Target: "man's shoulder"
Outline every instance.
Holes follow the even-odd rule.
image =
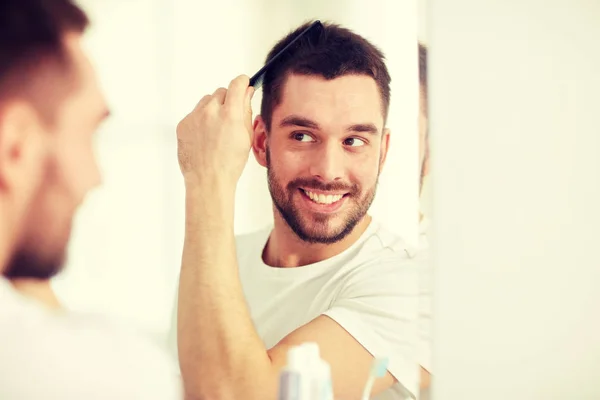
[[[363,261],[368,263],[370,262],[381,263],[382,261],[401,262],[410,264],[409,260],[411,259],[414,252],[413,247],[405,240],[400,236],[394,233],[384,225],[378,221],[373,220],[364,240],[358,247],[357,252],[357,257]]]
[[[125,396],[129,398],[164,398],[169,399],[182,398],[179,380],[172,365],[162,350],[143,335],[102,318],[66,313],[61,315],[34,309],[27,305],[19,311],[18,318],[11,321],[2,321],[3,328],[0,334],[3,344],[0,349],[0,398],[11,393],[31,396],[52,394],[66,398],[101,398]],[[154,391],[149,390],[150,386],[156,387]]]
[[[367,235],[355,250],[351,259],[346,261],[340,272],[344,277],[347,285],[371,286],[382,290],[389,285],[395,285],[402,281],[412,283],[416,281],[417,268],[418,264],[413,255],[413,248],[400,236],[392,232],[383,225],[378,223],[374,223]]]

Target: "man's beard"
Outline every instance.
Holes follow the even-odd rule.
[[[15,252],[12,256],[4,272],[4,276],[9,279],[22,278],[30,278],[44,280],[52,278],[62,270],[65,257],[63,252],[53,257],[46,257],[34,249],[23,247]]]
[[[297,178],[289,182],[285,188],[279,184],[270,162],[270,154],[268,149],[266,153],[268,183],[271,196],[274,204],[281,216],[296,235],[303,241],[309,243],[332,244],[340,241],[350,234],[367,213],[374,199],[377,183],[360,198],[358,197],[361,193],[359,185],[348,185],[336,182],[326,184],[316,179]],[[329,222],[335,219],[337,215],[313,214],[313,229],[305,225],[312,223],[302,217],[302,212],[293,204],[293,196],[301,188],[325,191],[342,191],[347,192],[348,200],[354,202],[353,208],[349,212],[343,224],[335,232],[329,232]]]
[[[45,229],[49,226],[55,226],[59,220],[50,219],[51,213],[56,217],[62,214],[59,210],[50,208],[48,200],[52,193],[47,191],[59,182],[58,177],[58,166],[54,158],[48,158],[44,169],[45,175],[42,180],[43,184],[38,189],[29,206],[24,223],[23,235],[18,241],[15,249],[10,258],[3,274],[7,278],[27,278],[45,280],[52,278],[62,270],[66,260],[67,246],[71,230],[71,221],[65,226],[65,230],[57,232],[51,229]]]

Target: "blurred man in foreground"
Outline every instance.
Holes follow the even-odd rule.
[[[47,294],[38,292],[50,278],[59,272],[64,261],[73,215],[89,190],[99,184],[100,178],[93,151],[93,134],[108,112],[93,69],[78,43],[88,24],[87,16],[69,0],[5,0],[0,3],[0,268],[3,276],[0,283],[0,399],[181,399],[180,385],[163,354],[140,337],[125,329],[99,319],[57,311]]]

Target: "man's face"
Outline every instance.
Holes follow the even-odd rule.
[[[281,216],[301,240],[311,243],[334,243],[343,239],[365,216],[374,198],[379,174],[385,158],[390,135],[384,128],[381,98],[376,82],[370,77],[361,75],[347,75],[331,80],[316,76],[291,75],[287,78],[282,90],[282,101],[273,111],[270,134],[266,135],[260,117],[255,123],[255,153],[259,162],[267,167],[269,187],[274,204]],[[261,152],[256,149],[264,149],[264,157]]]
[[[421,85],[420,89],[419,102],[419,145],[420,179],[420,188],[422,190],[423,182],[429,171],[429,149],[428,126],[426,95],[425,90]]]
[[[59,271],[64,263],[66,250],[70,234],[74,213],[88,191],[100,183],[100,177],[93,149],[93,134],[107,113],[103,97],[97,83],[93,69],[80,47],[78,35],[69,35],[64,39],[74,64],[74,72],[73,79],[77,79],[77,86],[56,106],[55,124],[47,130],[48,150],[42,163],[43,167],[41,182],[38,186],[23,219],[19,237],[11,260],[5,271],[5,277],[24,277],[45,279],[51,277]]]

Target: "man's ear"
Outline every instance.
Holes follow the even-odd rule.
[[[253,141],[252,146],[253,152],[257,161],[261,166],[266,167],[267,165],[267,155],[268,138],[266,126],[262,118],[259,114],[255,119],[253,126]]]
[[[41,173],[41,168],[45,146],[43,140],[45,136],[42,123],[38,114],[31,105],[25,102],[18,102],[14,101],[6,104],[0,108],[0,190],[13,190],[17,186],[21,186],[25,183],[37,179]]]
[[[379,168],[381,171],[383,167],[386,160],[389,147],[390,135],[390,129],[385,127],[382,133],[382,137],[380,153],[380,161]]]

